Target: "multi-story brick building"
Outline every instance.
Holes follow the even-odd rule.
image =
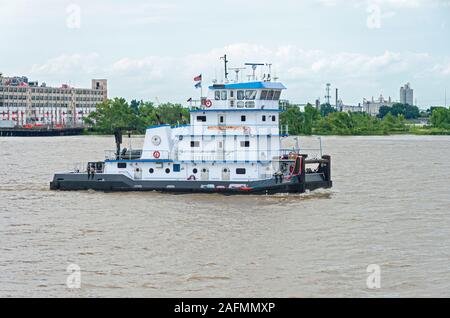
[[[96,106],[107,99],[107,79],[92,79],[91,88],[75,88],[63,83],[60,87],[48,87],[45,83],[31,82],[25,77],[3,77],[0,72],[0,120],[7,120],[12,121],[18,126],[24,125],[28,123],[37,123],[47,125],[83,125],[83,119],[96,109]]]

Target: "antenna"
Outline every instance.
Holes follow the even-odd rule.
[[[266,64],[258,63],[245,63],[246,66],[251,66],[253,71],[252,78],[253,76],[253,80],[256,80],[256,70],[258,66],[263,66]]]
[[[222,57],[219,58],[224,60],[224,66],[225,72],[224,76],[225,74],[225,79],[228,80],[228,77],[227,64],[229,61],[227,60],[227,56],[226,54]]]
[[[270,82],[271,80],[271,73],[272,63],[266,63],[266,67],[267,65],[269,70],[267,77],[267,81]]]
[[[235,81],[238,82],[239,82],[239,73],[241,70],[245,70],[247,68],[229,68],[230,70],[234,70],[236,75],[236,77]]]

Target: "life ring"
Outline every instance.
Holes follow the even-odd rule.
[[[154,151],[153,153],[153,157],[157,159],[161,158],[160,157],[160,152],[158,151]]]
[[[205,105],[208,109],[209,108],[212,106],[212,101],[208,99],[205,101]]]

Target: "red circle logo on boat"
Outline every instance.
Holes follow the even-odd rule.
[[[209,108],[210,107],[212,106],[212,101],[210,100],[206,100],[205,102],[205,106]]]
[[[160,159],[160,152],[159,151],[155,151],[153,154],[154,158],[158,159],[159,157]]]

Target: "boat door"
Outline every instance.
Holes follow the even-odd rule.
[[[142,179],[142,169],[138,167],[136,167],[134,171],[134,178],[137,179]]]
[[[216,156],[218,161],[219,160],[224,160],[224,142],[223,138],[219,138],[217,141]]]
[[[207,168],[202,168],[201,173],[201,180],[204,181],[209,180],[209,169]]]
[[[230,179],[230,169],[228,168],[223,168],[222,171],[222,180],[225,181],[229,181]]]

